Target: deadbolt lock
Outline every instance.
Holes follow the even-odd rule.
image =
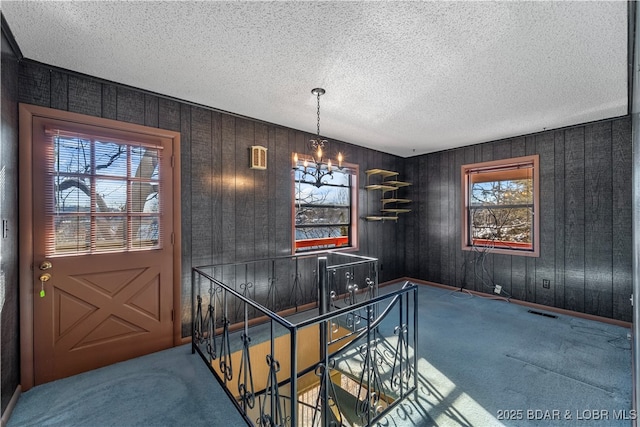
[[[44,273],[39,276],[39,280],[43,283],[49,281],[51,279],[51,275],[48,273]]]
[[[47,261],[43,261],[39,266],[40,270],[47,270],[51,268],[52,268],[52,266],[51,262]]]

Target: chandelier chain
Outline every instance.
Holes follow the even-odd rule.
[[[317,96],[317,128],[318,142],[320,139],[320,93],[318,93]]]

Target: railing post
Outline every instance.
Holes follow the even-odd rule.
[[[298,396],[297,373],[298,368],[297,357],[297,328],[293,328],[289,330],[291,339],[290,343],[291,349],[290,353],[291,375],[291,381],[290,385],[291,395],[291,415],[290,413],[291,426],[297,426],[298,424],[297,420]]]
[[[323,427],[328,427],[330,422],[329,415],[329,384],[330,376],[328,371],[329,365],[327,358],[328,356],[328,320],[320,323],[319,327],[320,339],[320,361],[324,366],[324,371],[321,380],[323,383],[321,387],[322,393],[322,398],[321,419]],[[328,313],[330,300],[327,273],[327,257],[318,257],[318,287],[319,315]]]
[[[196,272],[194,268],[192,268],[191,275],[191,308],[192,306],[191,313],[191,325],[192,345],[191,350],[192,354],[195,354],[195,309],[195,286]]]
[[[418,359],[417,355],[418,347],[418,312],[417,289],[415,286],[412,291],[413,303],[413,360],[414,388],[415,392],[414,394],[417,399],[418,393]]]
[[[327,313],[329,310],[330,297],[329,294],[327,272],[327,257],[318,257],[318,290],[319,294],[318,298],[319,302],[319,314],[321,315]]]

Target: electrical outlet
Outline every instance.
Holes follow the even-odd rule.
[[[550,288],[550,280],[546,279],[544,279],[543,278],[542,283],[543,288],[548,289]]]
[[[502,287],[501,285],[495,285],[494,292],[494,293],[499,294],[501,293]]]

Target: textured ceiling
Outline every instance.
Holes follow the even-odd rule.
[[[627,114],[627,5],[626,1],[600,2],[358,2],[198,2],[188,1],[102,2],[2,1],[2,11],[25,58],[312,133],[316,133],[316,110],[311,88],[322,87],[328,92],[321,99],[321,133],[327,138],[341,140],[402,156],[410,156]]]

